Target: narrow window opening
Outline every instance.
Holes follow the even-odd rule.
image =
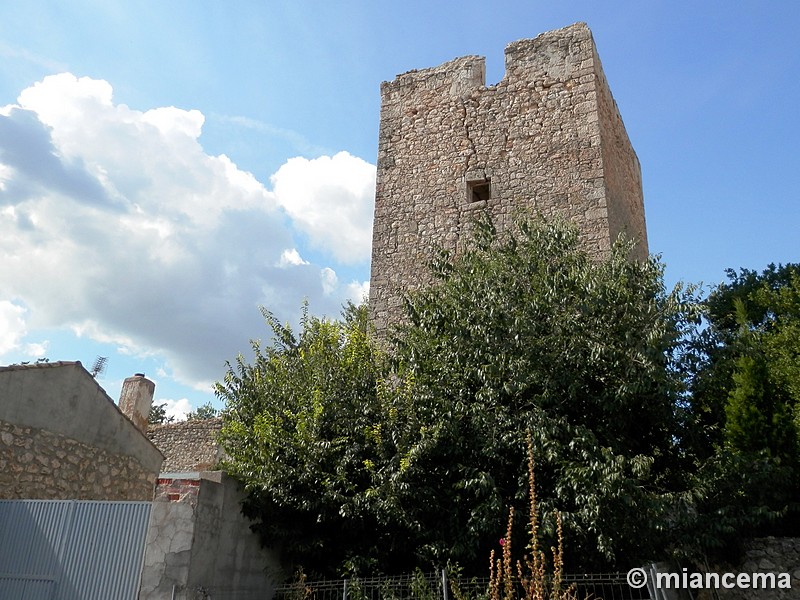
[[[468,182],[468,202],[472,203],[477,202],[486,201],[491,198],[491,180],[487,178],[482,180]]]

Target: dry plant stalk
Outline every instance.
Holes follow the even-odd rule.
[[[530,554],[515,563],[517,580],[522,593],[520,600],[577,600],[575,585],[562,589],[564,560],[562,523],[560,513],[556,513],[557,529],[557,548],[551,548],[553,556],[553,577],[548,579],[545,554],[539,547],[538,535],[539,519],[535,488],[534,462],[532,438],[529,432],[527,439],[528,461],[528,476],[530,511]],[[502,557],[496,558],[493,549],[490,556],[490,600],[516,600],[515,583],[512,568],[511,535],[514,516],[513,506],[509,512],[509,518],[505,536],[502,541]]]

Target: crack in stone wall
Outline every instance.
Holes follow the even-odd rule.
[[[431,69],[409,72],[381,85],[381,108],[370,293],[370,312],[379,336],[402,317],[402,294],[432,282],[428,266],[438,249],[458,252],[477,210],[486,208],[499,232],[509,226],[520,208],[548,217],[561,216],[577,223],[585,249],[594,256],[603,257],[620,232],[638,240],[636,258],[647,257],[647,244],[639,164],[608,87],[588,28],[581,23],[531,39],[511,43],[506,49],[506,74],[498,84],[486,87],[484,58],[465,56]],[[468,198],[468,181],[491,179],[491,195],[483,205]]]

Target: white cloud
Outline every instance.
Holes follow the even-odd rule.
[[[248,348],[248,340],[264,333],[258,305],[264,305],[284,319],[297,319],[303,298],[308,298],[315,314],[336,315],[353,287],[338,282],[332,265],[314,265],[303,259],[291,223],[299,227],[311,242],[341,260],[368,262],[375,167],[345,153],[313,160],[292,159],[274,175],[275,190],[269,190],[251,174],[238,168],[228,157],[207,155],[199,141],[205,117],[198,111],[165,106],[142,112],[114,102],[109,82],[65,74],[50,76],[21,92],[17,104],[0,107],[0,244],[3,347],[20,344],[25,330],[63,327],[95,340],[115,343],[127,352],[142,355],[163,354],[176,379],[194,386],[204,386],[223,375],[225,362]],[[17,304],[17,298],[28,308],[24,323]]]
[[[28,343],[24,345],[24,352],[27,356],[32,357],[45,358],[49,347],[49,341],[45,340],[45,341],[38,343]]]
[[[282,267],[302,265],[310,264],[301,257],[296,249],[292,248],[293,249],[287,249],[283,251],[278,262],[277,266]]]
[[[324,267],[320,272],[320,276],[323,292],[326,296],[332,294],[336,288],[338,283],[338,278],[334,270],[328,267]]]
[[[307,235],[312,246],[330,253],[336,260],[350,264],[368,261],[370,257],[372,224],[374,206],[375,166],[345,152],[340,152],[332,157],[324,156],[315,159],[291,158],[271,177],[277,203],[285,210],[299,228]]]
[[[346,297],[354,302],[354,303],[359,304],[368,299],[370,284],[369,280],[361,282],[354,281],[346,286]]]
[[[0,193],[6,189],[6,182],[12,179],[13,173],[13,169],[6,165],[0,164]]]
[[[9,301],[0,301],[0,356],[18,348],[22,339],[27,333],[27,328],[23,316],[25,312],[24,308]]]
[[[19,304],[6,300],[0,300],[0,356],[14,352],[28,357],[45,358],[49,345],[49,341],[33,342],[25,341],[28,331],[26,320],[27,309]]]
[[[169,399],[160,399],[153,402],[154,407],[165,403],[164,409],[166,417],[174,419],[176,421],[181,421],[186,420],[188,413],[195,409],[185,397],[177,400]]]
[[[186,111],[173,107],[165,107],[150,110],[144,113],[142,117],[142,121],[152,124],[157,127],[162,134],[168,136],[175,133],[180,137],[186,136],[196,139],[200,136],[205,119],[201,112],[197,110]]]

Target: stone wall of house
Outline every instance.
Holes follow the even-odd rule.
[[[134,457],[114,453],[47,430],[16,425],[0,420],[0,499],[64,499],[87,500],[152,500],[156,473],[146,471]]]
[[[164,454],[165,458],[162,468],[163,473],[174,473],[208,471],[214,469],[222,456],[221,451],[217,438],[222,426],[222,418],[214,418],[205,420],[183,422],[151,426],[147,432],[147,436],[160,451]]]
[[[639,164],[606,81],[589,29],[583,23],[510,44],[506,49],[506,75],[495,86],[485,86],[485,60],[471,55],[428,70],[412,71],[382,84],[370,295],[372,317],[378,332],[399,319],[402,293],[431,281],[426,268],[436,246],[455,251],[478,211],[487,210],[500,231],[506,228],[521,207],[545,216],[560,215],[578,224],[584,246],[594,255],[603,256],[621,231],[638,240],[637,258],[648,254]]]

